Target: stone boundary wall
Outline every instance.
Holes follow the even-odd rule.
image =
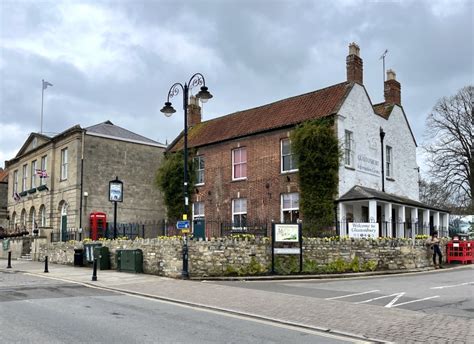
[[[335,240],[314,238],[305,238],[303,248],[305,265],[319,268],[343,261],[349,265],[356,258],[360,267],[371,263],[374,269],[381,270],[402,270],[432,266],[432,253],[425,245],[425,240],[389,239],[368,240],[350,239]],[[188,241],[189,253],[189,273],[191,277],[196,277],[267,274],[270,270],[271,264],[271,243],[269,238],[217,238],[206,241],[198,241],[192,240]],[[115,256],[117,249],[141,249],[143,253],[144,264],[143,265],[144,273],[175,278],[180,277],[182,268],[182,240],[178,238],[155,239],[119,240],[98,241],[109,248],[112,269],[116,269]],[[39,245],[38,259],[42,261],[47,254],[50,262],[55,263],[72,265],[74,261],[74,248],[83,248],[82,243],[73,241],[65,243],[43,243]],[[298,256],[275,255],[277,258],[284,261]],[[441,248],[444,256],[446,240],[443,240]],[[321,271],[305,269],[306,273]]]
[[[28,236],[24,237],[4,239],[0,240],[0,258],[8,259],[8,252],[11,251],[12,253],[12,259],[16,259],[21,257],[23,255],[30,253],[30,246],[32,241],[31,237]],[[4,240],[9,240],[9,250],[3,250],[3,246]]]

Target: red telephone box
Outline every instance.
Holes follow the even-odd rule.
[[[101,212],[92,212],[90,215],[90,236],[93,241],[97,240],[100,238],[105,236],[106,228],[106,214]]]

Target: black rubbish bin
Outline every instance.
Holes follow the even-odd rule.
[[[74,266],[83,266],[84,256],[84,250],[82,249],[74,249]]]

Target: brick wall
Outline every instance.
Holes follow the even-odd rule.
[[[205,156],[205,185],[196,187],[193,201],[205,202],[205,215],[207,219],[219,219],[230,220],[232,215],[232,199],[239,198],[247,198],[247,216],[249,221],[266,220],[280,221],[280,194],[291,192],[299,192],[299,188],[296,173],[281,173],[280,160],[280,140],[289,137],[290,130],[285,129],[234,140],[215,145],[199,148],[196,154]],[[247,180],[232,181],[232,150],[240,147],[247,147]]]

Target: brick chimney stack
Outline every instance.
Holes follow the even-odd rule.
[[[384,84],[384,94],[385,102],[391,104],[396,104],[401,105],[401,87],[400,83],[396,80],[396,74],[393,70],[389,69],[388,71],[387,69],[387,79]]]
[[[355,43],[351,43],[349,46],[349,54],[346,59],[347,81],[350,82],[356,82],[363,85],[363,61],[360,57],[360,50],[359,46]]]
[[[199,101],[196,97],[191,95],[189,100],[187,116],[188,116],[188,127],[192,127],[198,124],[200,124],[202,119],[201,108],[199,105]]]

